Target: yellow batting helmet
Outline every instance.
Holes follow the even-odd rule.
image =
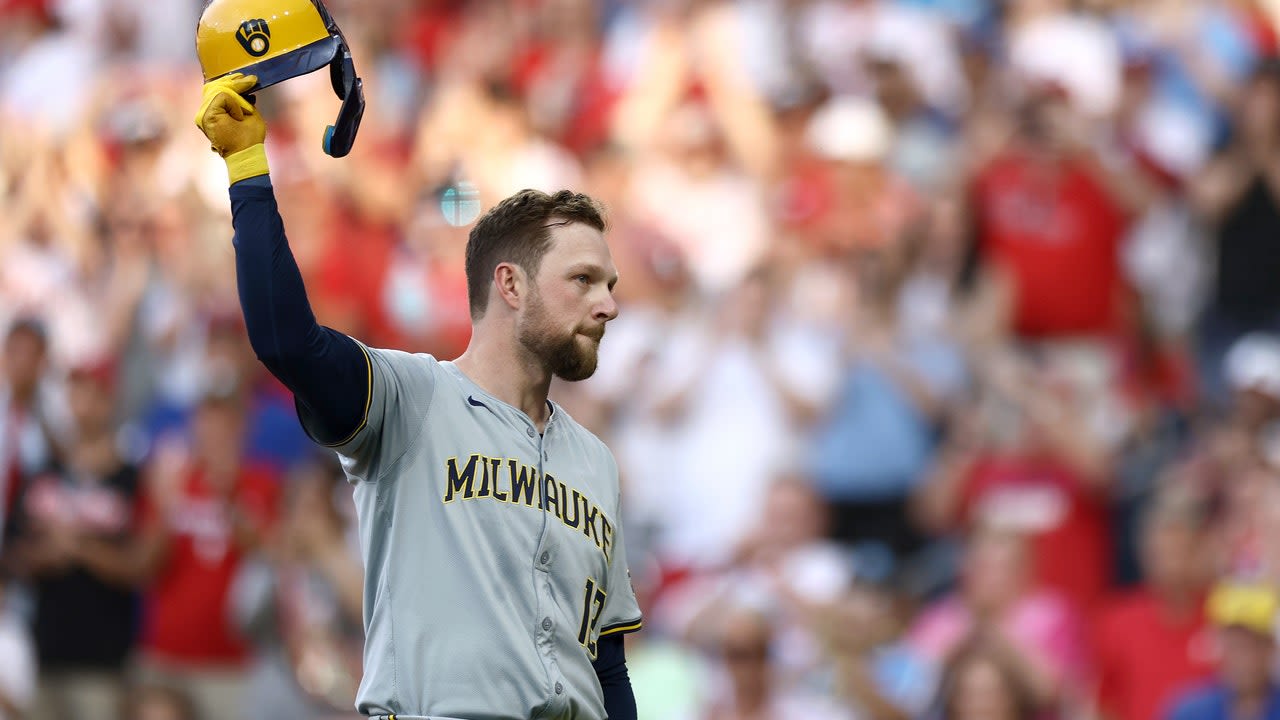
[[[196,50],[206,82],[231,73],[257,76],[257,83],[250,93],[329,66],[332,88],[343,101],[337,120],[325,130],[323,150],[334,158],[346,155],[352,147],[364,109],[362,82],[355,71],[349,48],[340,30],[320,0],[207,0],[196,31]]]

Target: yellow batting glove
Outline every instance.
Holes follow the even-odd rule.
[[[257,81],[256,77],[235,73],[210,81],[204,85],[202,103],[195,117],[195,122],[211,143],[211,149],[226,160],[230,184],[251,177],[267,174],[268,169],[264,145],[267,127],[261,115],[242,95],[254,87]]]

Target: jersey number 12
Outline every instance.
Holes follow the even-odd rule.
[[[595,659],[597,655],[597,641],[592,637],[596,631],[605,602],[606,592],[596,584],[595,579],[587,578],[584,594],[584,607],[578,636],[578,640],[587,650],[591,658]]]

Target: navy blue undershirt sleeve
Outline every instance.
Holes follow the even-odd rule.
[[[229,188],[233,218],[238,293],[250,341],[259,361],[292,392],[308,433],[320,444],[337,444],[350,437],[363,423],[368,401],[369,366],[363,350],[352,338],[317,323],[308,301],[301,274],[289,247],[269,176],[264,175],[237,182]]]
[[[619,634],[600,638],[597,648],[597,659],[592,663],[603,690],[605,710],[608,720],[637,720],[636,702],[625,662],[624,635]]]

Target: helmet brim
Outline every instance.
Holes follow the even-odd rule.
[[[330,65],[341,50],[342,42],[338,36],[330,36],[283,54],[236,70],[236,72],[257,77],[257,83],[250,92],[255,92],[292,78],[310,73]]]

